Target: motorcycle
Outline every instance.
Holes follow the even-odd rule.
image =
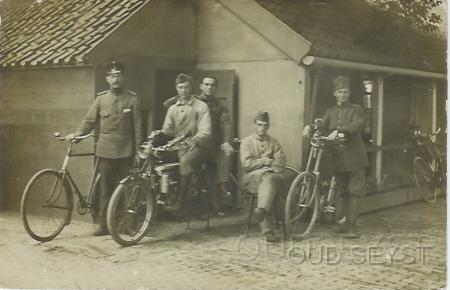
[[[123,246],[130,246],[139,242],[147,233],[150,227],[155,221],[161,210],[175,204],[178,200],[180,195],[180,186],[179,163],[176,159],[178,148],[192,134],[189,132],[160,146],[161,140],[156,140],[156,134],[150,135],[149,140],[140,146],[139,155],[141,165],[128,176],[121,181],[113,193],[107,209],[107,224],[109,232],[115,242]],[[206,214],[207,227],[209,224],[209,211],[208,186],[206,176],[206,169],[202,166],[202,170],[192,177],[188,190],[188,196],[190,213]],[[188,226],[191,215],[188,211]]]

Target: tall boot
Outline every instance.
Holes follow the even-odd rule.
[[[337,226],[335,233],[347,233],[348,229],[348,224],[347,217],[349,198],[348,196],[344,196],[342,197],[338,197],[337,201],[336,202],[336,211],[335,215]]]
[[[173,206],[169,206],[168,209],[169,211],[180,214],[184,214],[185,209],[185,205],[188,193],[190,182],[191,176],[180,176],[180,180],[179,195],[177,201]]]
[[[358,214],[358,198],[354,197],[349,198],[347,214],[348,224],[348,231],[344,238],[349,239],[356,239],[360,237],[356,230],[356,225]]]

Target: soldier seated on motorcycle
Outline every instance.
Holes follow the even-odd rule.
[[[208,169],[211,174],[211,191],[214,210],[222,213],[231,207],[230,200],[227,199],[226,194],[228,190],[227,186],[229,179],[228,173],[231,162],[231,155],[234,149],[231,143],[232,136],[231,115],[227,107],[216,97],[216,93],[218,85],[218,79],[212,75],[206,75],[201,78],[201,82],[200,86],[201,94],[195,97],[207,104],[210,112],[211,120],[211,135],[210,142],[207,153],[207,163]],[[168,99],[164,103],[164,107],[167,109],[172,105],[176,103],[180,96],[178,95]]]
[[[178,152],[180,176],[180,193],[178,202],[173,207],[173,211],[183,211],[186,200],[189,184],[194,172],[198,171],[205,158],[211,132],[211,120],[209,110],[207,104],[197,99],[191,94],[192,88],[192,78],[185,74],[179,74],[176,78],[175,83],[179,98],[168,110],[163,124],[162,133],[170,138],[173,138],[185,135],[187,132],[191,132],[192,136],[185,139],[179,146]]]

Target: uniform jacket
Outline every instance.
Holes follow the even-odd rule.
[[[323,118],[322,117],[321,129],[324,133],[328,133],[334,130],[344,133],[347,139],[343,147],[334,148],[333,154],[333,165],[334,171],[340,172],[345,171],[356,171],[369,165],[368,160],[361,134],[362,129],[364,126],[366,121],[364,112],[361,106],[347,102],[343,103],[344,104],[334,106],[327,110]]]
[[[99,134],[96,146],[96,156],[114,159],[132,157],[143,140],[141,113],[140,104],[139,100],[135,93],[128,91],[123,91],[117,95],[108,90],[98,94],[94,102],[86,115],[79,125],[76,131],[77,136],[87,134],[93,130],[98,124],[99,128]]]
[[[240,147],[240,154],[241,164],[244,171],[246,173],[243,179],[244,183],[252,176],[256,174],[263,174],[269,171],[276,172],[280,172],[284,170],[286,163],[286,158],[279,142],[274,138],[268,135],[262,139],[256,134],[252,134],[242,140]],[[270,167],[264,165],[264,158],[274,159]]]
[[[185,102],[179,99],[171,106],[167,112],[162,129],[165,134],[169,136],[176,137],[181,136],[190,131],[192,134],[191,140],[199,146],[205,147],[204,146],[208,145],[209,139],[211,135],[211,120],[208,106],[203,102],[194,97],[189,102]]]
[[[208,105],[209,110],[211,119],[211,138],[210,136],[211,145],[217,150],[222,144],[226,142],[231,143],[232,135],[231,119],[230,114],[228,108],[220,103],[214,96],[209,97],[202,95],[198,96],[192,95],[196,98],[204,102]],[[163,103],[164,107],[169,108],[171,105],[175,104],[179,97],[178,95],[168,99]]]
[[[225,106],[221,104],[219,100],[212,96],[211,97],[207,97],[201,94],[198,98],[207,104],[210,112],[211,117],[212,129],[211,144],[215,149],[219,148],[222,144],[226,142],[231,143],[232,136],[231,119],[230,114],[228,110]]]

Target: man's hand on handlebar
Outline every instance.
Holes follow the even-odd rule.
[[[70,142],[77,143],[81,141],[81,139],[77,139],[76,137],[78,137],[77,134],[73,133],[71,133],[67,135],[63,138],[66,140]]]
[[[338,135],[338,131],[337,130],[333,130],[328,136],[327,139],[331,141],[337,140],[336,139]]]
[[[340,140],[344,140],[346,136],[345,135],[344,133],[340,132],[339,132],[336,130],[332,131],[327,137],[327,139],[330,141]]]

